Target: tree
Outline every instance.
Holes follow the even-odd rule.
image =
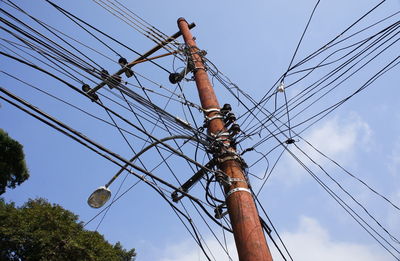
[[[50,204],[47,200],[39,198],[34,200],[30,199],[22,207],[15,207],[15,203],[5,203],[4,199],[0,198],[0,218],[1,222],[0,231],[0,260],[49,260],[68,261],[73,260],[126,261],[133,260],[136,255],[135,249],[127,250],[123,249],[119,242],[113,245],[106,241],[103,236],[96,232],[85,230],[83,227],[82,222],[78,222],[78,216],[56,204]]]
[[[23,146],[17,141],[8,136],[8,135],[4,130],[0,129],[0,195],[6,191],[6,187],[10,188],[14,188],[29,178],[29,172],[26,166],[24,153],[23,150]]]

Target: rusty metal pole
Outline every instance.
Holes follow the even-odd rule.
[[[257,210],[252,196],[248,188],[248,186],[241,164],[232,157],[225,157],[220,159],[220,169],[232,180],[231,185],[225,185],[226,202],[234,235],[237,250],[240,261],[271,261],[272,259],[262,228]],[[189,29],[187,21],[183,18],[179,18],[177,22],[185,42],[190,52],[194,67],[194,75],[202,107],[205,112],[205,116],[212,117],[218,114],[219,112],[211,109],[220,108],[212,86],[210,82],[201,57],[195,41]],[[217,135],[221,133],[227,132],[224,121],[218,117],[209,121],[208,128],[209,135]],[[222,149],[232,156],[236,153],[235,149],[231,146],[229,139],[224,142],[228,145]]]

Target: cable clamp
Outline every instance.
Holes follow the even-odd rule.
[[[217,219],[222,219],[227,213],[228,215],[228,211],[225,211],[224,213],[223,208],[225,207],[225,203],[223,204],[222,204],[218,206],[214,209],[215,216],[213,216]]]
[[[177,122],[183,125],[182,127],[186,129],[191,130],[192,128],[191,124],[184,120],[178,117],[175,117],[176,122]]]
[[[230,133],[228,132],[220,132],[216,134],[214,134],[215,139],[216,138],[227,136],[230,136]]]
[[[230,144],[230,139],[227,137],[220,137],[216,139],[215,138],[216,143],[217,143],[221,144],[218,146],[223,147],[226,149],[229,149],[231,145]]]
[[[227,198],[232,194],[236,192],[242,191],[247,192],[251,194],[252,194],[250,190],[251,189],[239,187],[237,188],[235,188],[226,193],[225,197]]]
[[[197,70],[202,70],[206,71],[207,70],[203,67],[194,67],[193,70],[195,72],[199,71]]]
[[[220,108],[213,108],[203,109],[202,107],[202,111],[206,113],[215,112],[220,112]]]
[[[219,114],[215,115],[211,117],[205,116],[206,121],[209,122],[215,119],[223,119],[223,116]]]
[[[247,184],[247,181],[239,178],[232,178],[228,177],[229,182],[242,182]]]
[[[215,176],[217,181],[225,186],[229,186],[232,184],[229,182],[229,178],[224,172],[220,171],[216,171]]]
[[[297,141],[292,138],[290,138],[288,139],[283,143],[289,144],[287,145],[295,143]]]
[[[230,160],[234,160],[242,164],[242,160],[239,156],[235,155],[228,155],[230,156],[226,156],[222,158],[219,158],[218,161],[220,164],[226,161]]]
[[[216,135],[215,136],[215,141],[219,142],[220,141],[229,141],[230,133],[228,132],[221,132]]]

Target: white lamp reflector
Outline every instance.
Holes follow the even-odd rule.
[[[104,186],[102,186],[98,188],[89,196],[87,203],[88,201],[89,206],[93,208],[99,208],[101,207],[110,199],[111,195],[111,191],[107,188]]]

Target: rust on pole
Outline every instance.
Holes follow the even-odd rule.
[[[240,261],[271,261],[272,259],[261,225],[258,212],[248,186],[241,164],[234,157],[229,157],[219,158],[220,163],[219,167],[231,180],[230,185],[225,185],[226,202],[234,235],[237,250]],[[220,113],[212,109],[220,108],[216,95],[210,82],[199,50],[189,28],[187,21],[183,18],[178,18],[178,25],[191,56],[193,63],[194,76],[200,99],[201,104],[206,116],[210,118]],[[215,119],[209,121],[208,128],[209,135],[216,135],[227,132],[224,121],[216,116]],[[230,139],[223,141],[227,145],[222,149],[232,155],[236,154],[235,148],[230,145]]]

